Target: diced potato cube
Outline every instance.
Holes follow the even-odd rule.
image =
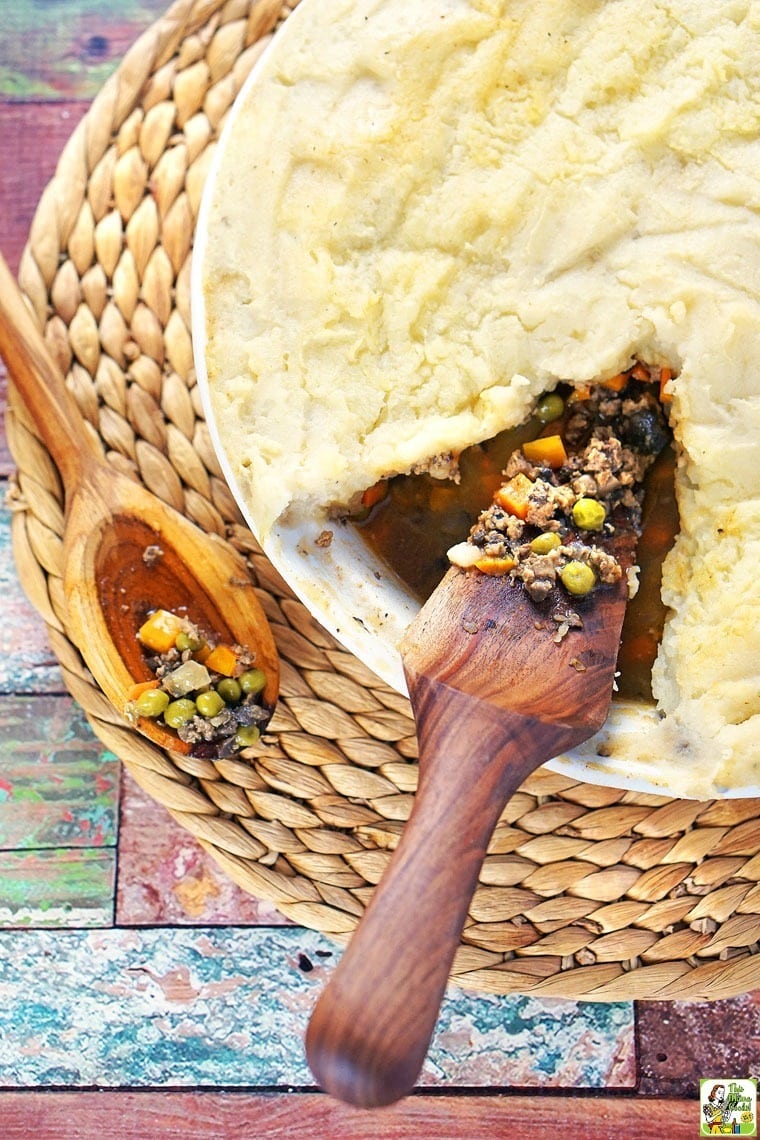
[[[139,629],[137,635],[139,641],[147,648],[159,654],[163,654],[167,652],[174,646],[177,635],[185,628],[185,621],[170,611],[159,609],[152,613]]]
[[[164,676],[162,684],[164,688],[174,698],[185,696],[191,692],[202,689],[209,685],[211,681],[210,673],[206,667],[193,659],[189,659],[181,665]]]

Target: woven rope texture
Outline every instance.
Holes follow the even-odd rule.
[[[101,740],[121,758],[136,781],[198,839],[230,877],[249,893],[272,901],[288,918],[340,940],[349,937],[390,857],[413,801],[417,777],[415,733],[408,702],[383,684],[318,626],[265,559],[236,509],[210,443],[195,384],[189,327],[189,271],[194,224],[207,171],[224,117],[261,50],[295,5],[271,0],[180,0],[132,48],[71,137],[38,207],[20,269],[19,279],[87,424],[112,464],[247,555],[253,581],[274,629],[282,664],[282,693],[265,743],[233,760],[213,762],[164,753],[136,733],[96,688],[68,634],[62,572],[63,498],[59,475],[11,386],[8,435],[18,470],[12,498],[14,549],[21,580],[45,624],[68,685]],[[590,999],[719,998],[760,986],[760,800],[692,802],[592,786],[540,769],[508,804],[491,843],[454,965],[452,980],[475,989]]]

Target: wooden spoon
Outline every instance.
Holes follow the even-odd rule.
[[[590,737],[606,721],[628,592],[625,575],[619,585],[599,588],[573,605],[585,624],[556,643],[557,625],[550,617],[557,595],[537,607],[521,587],[499,578],[451,569],[408,630],[401,650],[420,742],[419,785],[410,817],[388,867],[333,976],[317,1004],[306,1035],[306,1053],[315,1078],[328,1093],[361,1108],[386,1105],[411,1090],[425,1058],[464,923],[491,834],[507,801],[535,767]],[[626,568],[632,563],[636,537],[624,521],[607,547]]]
[[[7,264],[0,258],[0,351],[17,388],[62,478],[65,499],[64,576],[68,631],[100,688],[121,713],[132,684],[152,677],[135,634],[150,610],[159,607],[181,613],[221,641],[241,645],[255,652],[257,665],[267,674],[263,703],[274,707],[279,687],[279,664],[271,630],[253,589],[244,560],[216,536],[206,534],[135,481],[115,470],[103,457],[94,432],[90,435]],[[139,718],[135,727],[164,748],[186,753],[191,749],[170,730],[147,718]]]

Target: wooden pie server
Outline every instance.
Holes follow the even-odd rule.
[[[307,1059],[322,1089],[351,1104],[368,1108],[392,1103],[411,1090],[423,1064],[488,842],[506,803],[528,775],[544,762],[584,741],[601,727],[607,716],[628,593],[626,575],[616,586],[601,586],[571,605],[582,617],[583,629],[569,631],[559,642],[553,614],[557,593],[539,606],[507,579],[451,569],[408,631],[401,649],[419,738],[419,786],[410,818],[388,867],[330,982],[318,1001],[306,1034]],[[633,561],[636,536],[624,523],[604,545],[626,569]]]

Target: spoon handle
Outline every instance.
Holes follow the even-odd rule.
[[[422,1067],[488,842],[504,805],[526,776],[561,745],[561,730],[505,714],[456,690],[417,677],[423,692],[409,677],[420,740],[420,787],[400,842],[362,920],[316,1006],[306,1036],[306,1053],[313,1072],[324,1091],[361,1108],[390,1104],[410,1091]]]
[[[102,457],[84,427],[82,419],[27,304],[6,262],[0,255],[0,352],[19,392],[41,436],[61,474],[65,487],[69,488],[80,477],[83,456]]]

